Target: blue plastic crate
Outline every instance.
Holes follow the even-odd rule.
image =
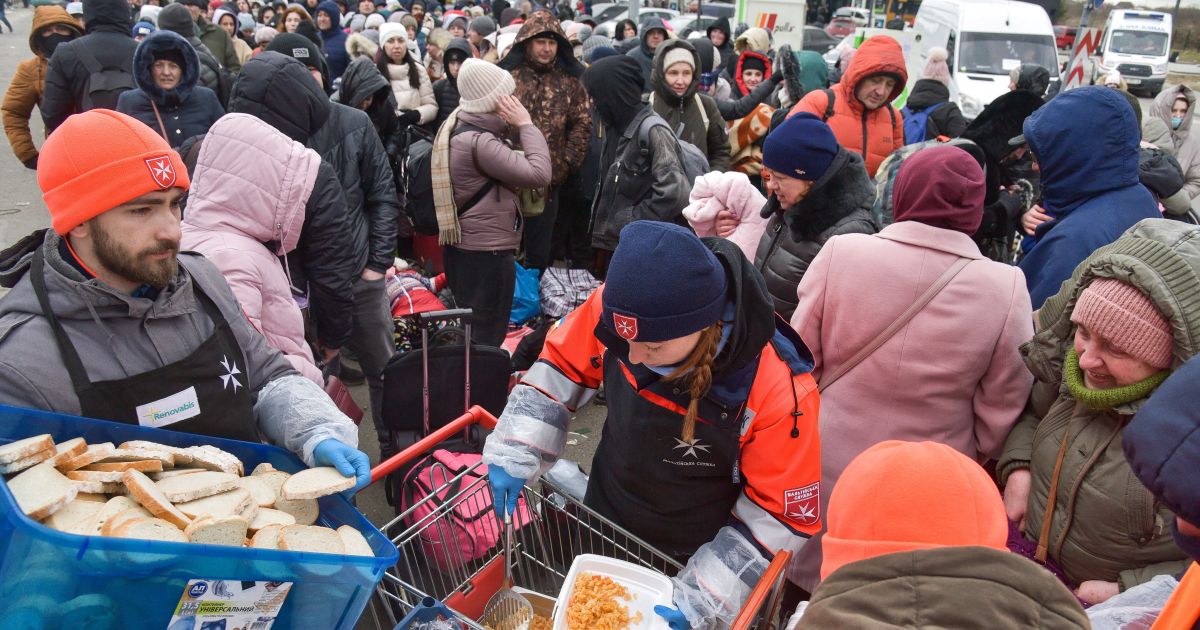
[[[335,528],[348,524],[362,532],[376,554],[374,558],[74,535],[52,530],[22,514],[6,484],[0,482],[0,616],[6,628],[41,628],[44,624],[19,625],[18,619],[37,609],[46,628],[58,628],[60,609],[44,606],[48,601],[60,604],[83,595],[104,594],[116,602],[116,628],[166,628],[188,581],[197,578],[255,581],[278,581],[294,583],[273,628],[281,630],[344,630],[353,628],[386,570],[397,562],[398,552],[394,545],[343,497],[336,495],[320,498],[319,524]],[[148,440],[180,447],[210,444],[238,456],[249,471],[264,461],[283,471],[296,472],[306,467],[301,460],[281,448],[0,405],[0,444],[48,432],[58,441],[80,436],[90,443]]]

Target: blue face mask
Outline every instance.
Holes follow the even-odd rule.
[[[1172,129],[1178,129],[1181,125],[1183,121],[1183,117],[1171,117],[1171,125]]]

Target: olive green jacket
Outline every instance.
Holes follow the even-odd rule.
[[[1081,291],[1096,278],[1114,278],[1141,288],[1166,317],[1174,329],[1173,369],[1200,351],[1200,228],[1168,219],[1146,219],[1133,226],[1119,240],[1096,251],[1078,267],[1056,295],[1047,300],[1037,314],[1038,332],[1020,351],[1037,381],[1023,415],[1008,437],[998,468],[1002,485],[1014,469],[1028,468],[1033,473],[1026,517],[1026,537],[1036,542],[1043,526],[1054,468],[1063,439],[1068,441],[1061,468],[1048,543],[1049,554],[1073,583],[1094,580],[1118,582],[1123,590],[1160,574],[1179,573],[1186,565],[1186,556],[1173,542],[1171,524],[1175,516],[1138,481],[1122,453],[1122,431],[1148,397],[1107,411],[1094,411],[1075,401],[1063,381],[1063,361],[1073,343],[1075,326],[1069,319]]]

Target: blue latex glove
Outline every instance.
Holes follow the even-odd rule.
[[[525,480],[510,476],[500,465],[488,466],[489,482],[492,490],[495,510],[500,519],[503,520],[505,514],[513,514],[516,509],[520,492],[524,486]]]
[[[318,466],[332,466],[345,477],[356,476],[356,484],[354,488],[343,493],[347,498],[352,497],[354,493],[370,484],[371,480],[370,460],[366,454],[345,444],[337,439],[330,438],[319,442],[313,451],[313,461]]]
[[[677,609],[657,604],[654,608],[654,612],[666,620],[671,630],[691,630],[690,624],[684,614]]]

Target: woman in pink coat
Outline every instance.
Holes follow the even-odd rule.
[[[936,441],[950,446],[981,463],[999,454],[1029,395],[1033,380],[1017,350],[1033,334],[1031,304],[1021,270],[986,259],[970,237],[981,223],[986,180],[979,164],[962,149],[947,146],[927,149],[911,155],[901,167],[894,188],[895,222],[876,235],[853,234],[833,237],[821,249],[798,286],[799,303],[791,322],[815,356],[814,376],[821,387],[822,503],[826,503],[844,467],[865,449],[885,440]],[[966,263],[932,299],[886,341],[854,367],[844,372],[847,362],[880,335],[961,259]],[[820,544],[807,544],[794,566],[797,583],[811,592],[819,578]]]
[[[305,206],[313,187],[321,157],[254,116],[234,113],[221,117],[206,134],[198,156],[182,224],[182,248],[202,253],[221,270],[248,318],[272,346],[282,351],[300,373],[322,386],[324,381],[304,336],[303,318],[293,297],[289,277],[280,258],[296,248],[305,216]]]

